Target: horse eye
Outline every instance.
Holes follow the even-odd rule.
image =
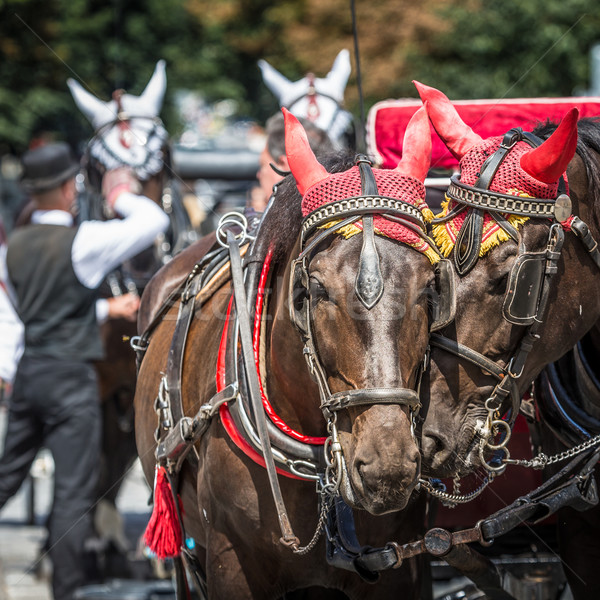
[[[323,300],[329,300],[329,295],[327,290],[320,281],[312,277],[311,276],[309,284],[310,296],[313,301],[316,302]]]
[[[490,292],[495,295],[504,294],[506,291],[508,280],[509,273],[507,272],[499,276],[490,280]]]

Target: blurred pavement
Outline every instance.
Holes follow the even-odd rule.
[[[46,561],[39,561],[40,551],[46,538],[45,521],[51,507],[52,493],[52,461],[46,452],[42,451],[34,464],[33,471],[36,475],[34,490],[34,498],[33,525],[28,524],[31,516],[30,506],[31,479],[24,484],[16,496],[12,498],[0,512],[0,600],[52,600],[47,579],[38,579],[35,571],[47,571],[48,565]],[[135,549],[138,544],[138,539],[151,513],[147,503],[150,491],[143,476],[140,465],[137,460],[126,478],[117,500],[117,506],[124,520],[124,528],[131,547]],[[0,446],[3,445],[7,411],[5,406],[0,406]]]

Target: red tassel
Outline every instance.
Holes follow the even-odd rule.
[[[144,535],[144,540],[149,549],[160,559],[170,558],[180,555],[182,543],[182,533],[170,484],[165,468],[160,465],[155,472],[154,499],[154,508]],[[183,511],[181,501],[178,495],[179,508],[181,513]]]

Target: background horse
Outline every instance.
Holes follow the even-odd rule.
[[[352,114],[343,108],[344,93],[351,71],[350,56],[348,50],[344,49],[339,52],[329,73],[323,78],[316,77],[311,73],[293,83],[263,59],[258,61],[264,82],[275,96],[280,106],[286,108],[297,117],[307,119],[326,132],[337,148],[354,148],[355,136]]]
[[[141,184],[142,193],[160,205],[171,218],[171,227],[165,236],[160,236],[152,247],[126,262],[108,277],[102,289],[105,297],[130,292],[141,294],[151,277],[178,252],[197,239],[182,203],[178,182],[171,165],[168,135],[159,117],[166,86],[165,62],[159,61],[147,86],[139,97],[117,90],[109,102],[102,101],[85,90],[73,79],[68,84],[77,105],[93,126],[95,133],[88,145],[83,161],[83,180],[78,180],[80,220],[109,218],[101,192],[102,175],[108,170],[124,166],[132,168]],[[135,324],[122,319],[110,319],[100,328],[107,359],[97,364],[103,415],[102,465],[98,493],[103,515],[116,518],[115,500],[124,476],[136,457],[135,439],[133,429],[133,402],[136,378],[135,357],[127,341],[136,334]],[[97,514],[96,525],[101,536],[111,536],[122,552],[128,548],[122,532],[114,536],[114,525],[99,523]],[[113,533],[104,533],[106,524]]]
[[[482,139],[463,123],[447,98],[435,89],[417,85],[437,133],[460,161],[461,177],[454,179],[448,192],[450,201],[441,218],[434,222],[434,236],[445,253],[452,256],[458,272],[456,320],[432,340],[431,368],[425,379],[423,397],[428,406],[422,440],[424,473],[438,477],[460,477],[488,463],[488,473],[500,472],[505,468],[507,432],[521,405],[520,400],[545,365],[560,358],[595,325],[600,315],[598,260],[593,245],[600,235],[600,123],[597,118],[578,121],[576,109],[569,111],[559,126],[540,127],[533,132],[546,140],[540,145],[512,129],[505,137]],[[573,528],[564,537],[569,539],[564,557],[566,574],[577,597],[595,597],[599,589],[596,569],[598,509],[582,514],[564,508],[558,519],[567,525],[566,513],[589,526],[584,546]],[[562,193],[560,180],[565,170],[570,200]],[[561,445],[546,434],[546,452]]]
[[[420,456],[412,431],[419,376],[429,337],[428,299],[435,282],[430,262],[439,258],[424,238],[416,234],[405,214],[371,207],[378,232],[387,231],[387,236],[371,236],[367,209],[352,213],[347,203],[350,196],[362,202],[374,181],[379,192],[368,197],[370,202],[393,199],[411,213],[424,205],[424,179],[429,163],[430,140],[428,124],[421,110],[406,134],[412,139],[404,156],[396,171],[372,170],[364,164],[348,169],[350,162],[334,162],[332,176],[315,160],[300,124],[287,113],[286,152],[302,198],[289,178],[279,189],[273,205],[264,218],[248,263],[263,265],[269,256],[267,305],[255,321],[255,356],[265,393],[275,417],[285,424],[288,442],[272,442],[280,451],[289,450],[291,436],[305,453],[311,444],[313,456],[321,456],[326,435],[339,436],[345,466],[336,471],[342,497],[355,511],[358,539],[375,547],[393,539],[413,540],[422,527],[424,503],[410,498],[418,480]],[[407,559],[401,568],[384,573],[376,586],[370,587],[356,574],[326,565],[324,540],[308,544],[314,550],[295,556],[277,540],[282,536],[266,473],[251,439],[244,445],[243,394],[221,409],[193,450],[198,461],[185,460],[178,479],[186,533],[195,539],[199,561],[208,579],[208,598],[278,598],[295,590],[316,587],[341,590],[349,598],[396,598],[400,588],[407,597],[419,597],[417,559]],[[160,391],[158,407],[171,404],[162,378],[177,347],[170,347],[176,330],[181,293],[171,297],[160,318],[148,313],[147,298],[155,299],[154,289],[181,278],[195,250],[195,245],[178,256],[154,277],[142,299],[140,323],[155,322],[140,369],[135,401],[137,446],[148,481],[154,479],[157,417],[154,400]],[[210,293],[199,291],[205,300],[200,313],[191,320],[182,365],[181,394],[184,415],[192,416],[228,382],[221,359],[238,346],[227,338],[235,328],[227,315],[232,291],[221,281]],[[310,540],[319,520],[314,483],[279,461],[281,491],[298,538]],[[337,202],[342,213],[325,216],[319,207]],[[305,229],[311,222],[328,225],[329,229]],[[326,409],[342,398],[347,398],[333,413]],[[377,256],[380,275],[371,270],[373,256]],[[306,365],[307,355],[312,363],[318,386]],[[321,472],[323,462],[303,462]],[[231,422],[241,424],[231,436]],[[362,217],[363,233],[355,223]],[[334,233],[345,225],[344,236]],[[383,218],[391,213],[400,221]],[[159,410],[159,426],[165,422]]]

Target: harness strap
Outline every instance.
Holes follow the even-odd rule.
[[[575,216],[572,220],[571,225],[571,229],[583,244],[592,259],[598,268],[600,268],[600,252],[598,249],[598,243],[591,234],[590,230],[586,223],[582,221],[579,217]]]
[[[184,416],[181,395],[181,380],[184,355],[188,332],[194,315],[195,300],[200,284],[199,270],[196,265],[189,275],[182,294],[176,325],[168,355],[166,371],[166,378],[172,414],[174,422],[179,422]]]
[[[327,398],[323,398],[321,402],[320,408],[324,411],[334,412],[351,406],[379,404],[397,404],[406,405],[413,409],[420,407],[420,400],[418,394],[415,390],[404,388],[360,388],[335,393]]]
[[[229,248],[235,305],[238,317],[239,329],[244,365],[249,384],[249,390],[261,443],[261,447],[282,534],[281,542],[287,546],[298,547],[299,539],[294,535],[285,506],[278,481],[261,398],[258,377],[254,364],[252,336],[244,286],[240,250],[238,242],[232,232],[227,230],[227,243]]]
[[[468,347],[455,340],[450,339],[438,333],[432,333],[430,339],[431,345],[447,351],[460,358],[464,359],[481,368],[489,374],[494,376],[499,380],[505,379],[506,371],[500,367],[494,362],[478,352]]]

